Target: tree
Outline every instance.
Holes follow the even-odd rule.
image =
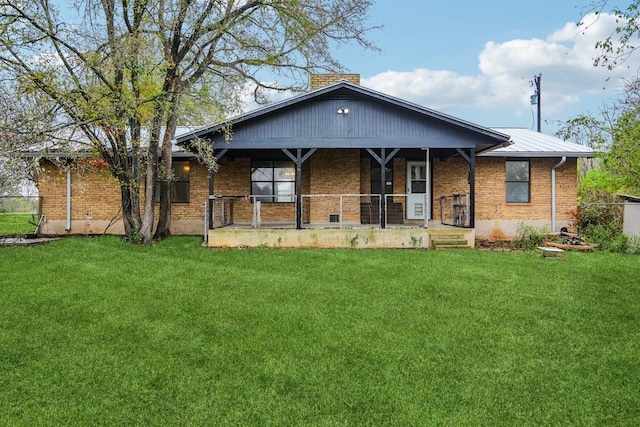
[[[54,105],[45,99],[25,95],[16,90],[15,82],[5,81],[0,83],[0,194],[19,195],[26,181],[34,181],[38,170],[35,166],[34,159],[28,156],[28,152],[39,148],[43,148],[46,142],[45,131],[55,127],[54,121],[57,115]]]
[[[640,46],[636,45],[637,39],[640,32],[640,0],[633,0],[625,8],[615,7],[611,11],[615,16],[618,24],[614,32],[606,38],[597,42],[595,46],[601,53],[594,59],[594,66],[603,66],[612,69],[625,62]],[[592,3],[591,8],[597,16],[604,10],[608,3],[608,0],[599,0]]]
[[[640,106],[635,106],[622,114],[617,121],[613,134],[612,144],[609,150],[605,152],[603,157],[604,163],[604,168],[614,175],[617,179],[621,191],[640,195]]]
[[[48,0],[0,0],[0,63],[8,76],[16,79],[25,93],[42,94],[54,103],[69,124],[82,130],[91,151],[106,161],[120,185],[125,232],[133,240],[145,242],[168,235],[170,223],[171,144],[182,108],[189,100],[188,95],[202,88],[213,88],[212,97],[224,104],[234,99],[221,99],[220,93],[233,94],[248,81],[255,85],[254,95],[259,99],[264,89],[288,90],[299,89],[308,72],[341,70],[341,65],[330,55],[333,44],[355,42],[368,49],[375,48],[365,37],[369,29],[366,19],[372,0],[152,0],[81,0],[56,1],[57,8]],[[154,205],[156,182],[161,181],[158,225],[154,233]],[[288,84],[266,84],[258,77],[264,73],[287,79]],[[142,143],[143,128],[148,128],[148,142]],[[214,159],[209,156],[204,162],[214,168]]]
[[[638,172],[640,165],[640,145],[637,140],[640,135],[640,78],[636,77],[626,81],[623,100],[606,106],[601,109],[599,118],[589,114],[583,114],[568,121],[558,134],[567,139],[588,141],[591,146],[600,151],[600,169],[596,182],[602,183],[608,190],[621,191],[640,192],[640,179]],[[604,39],[596,42],[595,47],[600,52],[594,61],[594,66],[604,66],[611,70],[623,64],[639,47],[637,41],[640,34],[640,0],[633,0],[625,7],[614,7],[611,12],[616,16],[617,26],[613,33]],[[606,8],[609,0],[597,0],[590,6],[597,16]]]

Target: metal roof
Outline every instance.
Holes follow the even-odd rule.
[[[492,128],[493,130],[511,136],[511,145],[484,152],[479,156],[496,157],[594,157],[594,152],[592,148],[570,142],[538,132],[523,128]]]
[[[623,194],[617,194],[617,196],[625,200],[626,201],[634,203],[640,203],[640,196],[631,195]]]

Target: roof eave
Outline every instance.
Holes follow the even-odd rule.
[[[526,151],[511,152],[497,151],[487,151],[478,155],[485,157],[505,157],[528,158],[534,157],[539,158],[556,158],[560,157],[577,158],[593,158],[595,155],[591,152],[560,152],[562,151],[554,152]]]

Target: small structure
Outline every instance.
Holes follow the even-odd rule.
[[[623,217],[623,232],[630,237],[640,237],[640,196],[637,196],[620,194],[619,197],[625,199]]]
[[[541,251],[541,257],[559,260],[560,259],[564,259],[564,250],[556,247],[542,246],[537,247],[539,248],[537,249]]]

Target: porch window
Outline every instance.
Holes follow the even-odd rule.
[[[506,160],[506,203],[530,203],[530,165],[529,161],[516,160]]]
[[[173,178],[174,176],[171,186],[171,203],[189,203],[190,183],[190,165],[189,161],[179,161],[173,160],[172,164]],[[159,202],[160,198],[160,181],[158,180],[156,188],[155,197],[156,202]]]
[[[295,190],[295,173],[296,171],[294,163],[290,161],[252,161],[251,172],[251,195],[258,196],[255,200],[263,202],[294,202]]]

